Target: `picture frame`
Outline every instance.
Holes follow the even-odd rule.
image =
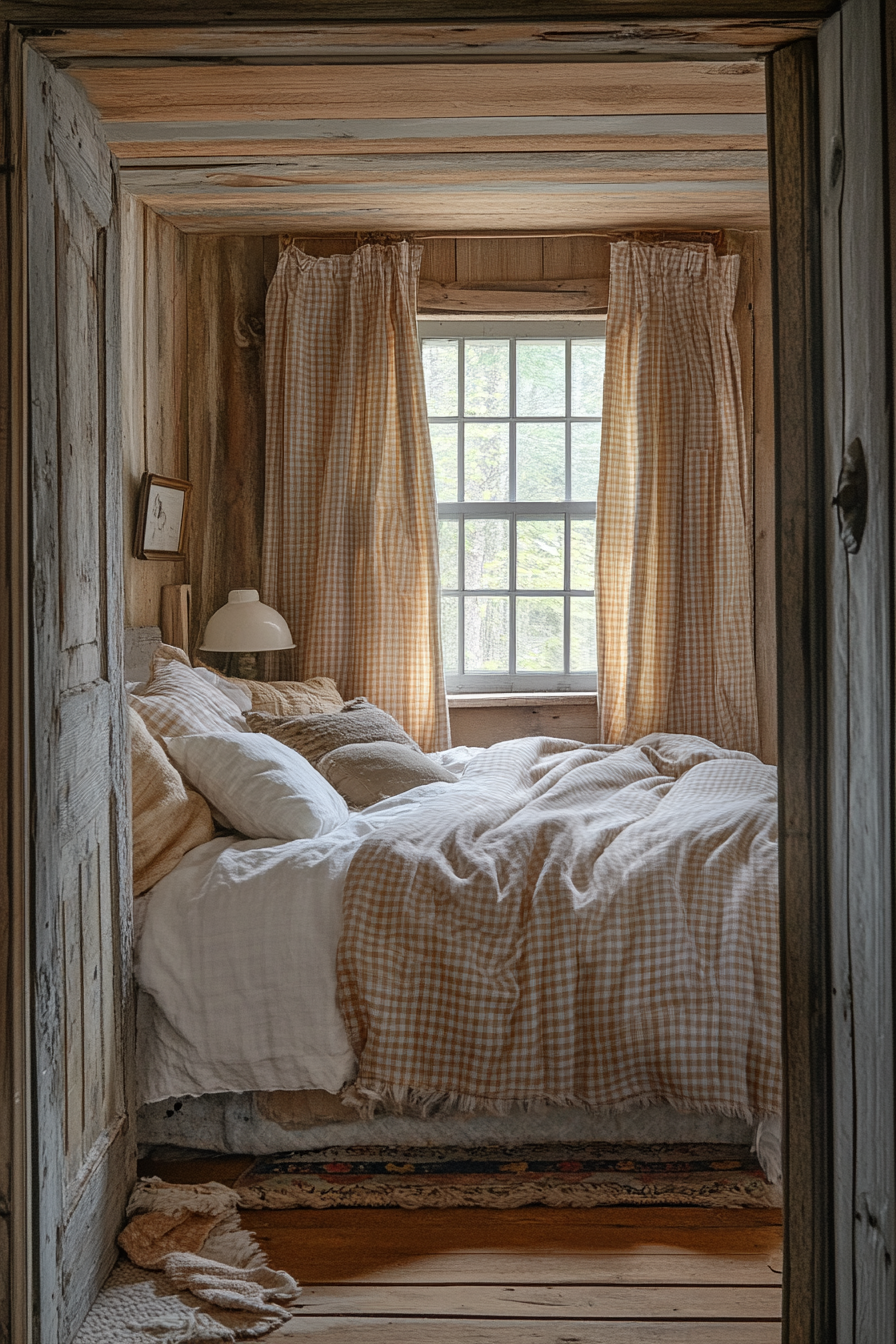
[[[136,559],[165,561],[185,559],[188,533],[192,483],[144,471],[138,497],[137,520],[134,544],[134,555]]]

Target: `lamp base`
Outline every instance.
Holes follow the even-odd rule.
[[[257,680],[259,672],[258,665],[258,654],[253,652],[244,652],[240,653],[230,653],[226,655],[225,675],[248,680]]]

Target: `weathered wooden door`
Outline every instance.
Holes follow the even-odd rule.
[[[785,1344],[889,1344],[896,1336],[896,1138],[894,1114],[894,1041],[893,402],[892,369],[894,315],[887,241],[892,184],[888,182],[884,33],[890,10],[877,0],[847,0],[813,40],[782,47],[769,60],[769,106],[775,276],[777,416],[782,939],[786,1057],[786,1215],[789,1255],[785,1265]]]
[[[896,1115],[894,1108],[893,883],[893,445],[891,369],[892,310],[887,257],[887,158],[882,5],[876,0],[848,0],[818,35],[822,218],[821,241],[824,344],[826,496],[840,502],[828,510],[829,794],[833,1123],[836,1332],[837,1344],[875,1344],[896,1339]]]
[[[131,1055],[128,954],[130,903],[127,742],[122,666],[121,493],[118,419],[119,317],[116,183],[112,161],[89,107],[68,80],[26,46],[23,57],[27,278],[27,345],[32,593],[33,1007],[36,1260],[34,1264],[39,1344],[68,1344],[114,1259],[115,1239],[135,1166],[128,1060]]]

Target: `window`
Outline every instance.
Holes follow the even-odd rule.
[[[484,692],[594,689],[596,662],[594,595],[595,506],[598,480],[606,325],[594,321],[419,322],[439,507],[443,647],[448,691]]]

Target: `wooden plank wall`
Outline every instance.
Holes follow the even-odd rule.
[[[229,588],[260,585],[264,457],[263,342],[265,293],[277,263],[278,238],[259,235],[184,235],[129,197],[123,217],[134,245],[126,248],[126,354],[136,371],[125,408],[126,571],[128,626],[157,625],[162,584],[190,582],[193,589],[191,640],[194,651],[210,614],[225,601]],[[769,234],[730,232],[724,244],[743,258],[735,318],[741,357],[748,437],[753,449],[756,663],[763,759],[774,762],[776,739],[774,524],[774,453]],[[609,277],[610,240],[605,237],[548,237],[426,239],[420,277],[449,284]],[[134,560],[130,554],[139,480],[143,470],[190,478],[194,487],[189,561],[165,563]],[[320,256],[351,252],[358,237],[349,235],[297,236],[304,251]]]
[[[144,471],[180,478],[188,477],[187,424],[186,236],[130,196],[122,196],[122,419],[123,447],[125,623],[130,627],[158,625],[161,585],[187,582],[186,561],[143,561],[132,557],[139,485]]]

